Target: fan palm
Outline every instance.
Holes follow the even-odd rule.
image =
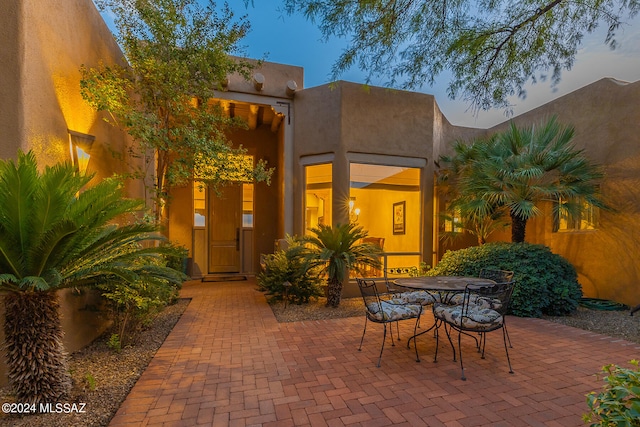
[[[64,288],[95,285],[106,281],[128,283],[143,279],[152,283],[160,280],[178,284],[183,280],[182,274],[151,261],[157,259],[166,249],[147,242],[162,239],[153,225],[139,222],[120,226],[115,221],[142,209],[142,201],[123,198],[120,182],[114,179],[105,180],[90,188],[81,191],[92,177],[79,175],[71,164],[66,163],[48,167],[40,174],[35,157],[32,153],[19,153],[17,161],[0,161],[0,290],[4,292],[5,312],[5,339],[9,379],[16,393],[17,401],[34,403],[59,401],[69,390],[70,381],[62,339],[58,301],[56,291]]]
[[[574,129],[570,126],[563,126],[553,117],[540,126],[517,127],[513,122],[508,130],[487,139],[475,141],[468,145],[459,141],[454,144],[454,156],[441,158],[449,167],[443,174],[443,181],[450,180],[455,192],[451,205],[463,212],[463,216],[477,219],[494,218],[495,213],[503,209],[507,211],[511,221],[512,242],[524,242],[527,221],[540,213],[539,203],[546,201],[554,202],[554,210],[562,210],[572,215],[578,215],[583,208],[582,200],[598,208],[607,208],[600,195],[599,183],[603,176],[601,168],[591,163],[573,144]]]
[[[369,234],[361,227],[354,223],[343,224],[339,224],[333,227],[321,224],[316,228],[310,230],[316,236],[305,236],[301,238],[306,245],[302,250],[302,255],[307,261],[310,268],[318,267],[320,271],[326,273],[327,279],[327,307],[338,307],[341,299],[343,283],[351,270],[360,273],[364,267],[380,268],[380,259],[381,250],[378,246],[368,243],[359,243]]]

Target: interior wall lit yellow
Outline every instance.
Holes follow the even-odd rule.
[[[420,238],[422,234],[421,226],[421,203],[420,168],[413,168],[370,164],[350,163],[350,191],[348,205],[351,221],[356,222],[364,228],[372,238],[378,238],[384,252],[420,252],[421,245]],[[415,255],[387,256],[388,267],[393,267],[418,265],[421,256]]]

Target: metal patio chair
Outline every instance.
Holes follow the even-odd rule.
[[[514,272],[509,270],[489,269],[485,268],[481,269],[478,277],[483,278],[489,279],[494,281],[497,283],[502,283],[509,282],[513,280]]]
[[[360,291],[364,301],[366,311],[365,316],[365,323],[360,345],[357,351],[361,351],[368,321],[382,324],[384,328],[383,333],[383,339],[377,366],[380,367],[381,360],[387,333],[387,324],[405,320],[416,319],[416,323],[414,327],[414,336],[423,307],[417,304],[409,304],[397,299],[382,299],[378,291],[376,281],[366,279],[356,278]],[[417,349],[415,345],[416,361],[420,362]],[[394,345],[392,338],[392,345]]]
[[[512,281],[514,276],[514,272],[509,270],[491,269],[482,268],[479,274],[479,277],[489,279],[494,281],[497,283],[504,283]],[[512,349],[512,346],[506,322],[504,326],[508,344]]]
[[[465,289],[462,303],[457,305],[451,305],[439,303],[434,304],[433,309],[434,317],[446,325],[444,329],[453,349],[453,342],[451,338],[451,330],[458,330],[458,350],[462,375],[462,380],[466,380],[461,349],[461,338],[463,334],[477,333],[481,336],[477,346],[482,358],[485,358],[486,338],[487,333],[498,330],[502,330],[505,350],[509,367],[509,372],[513,373],[508,352],[507,335],[504,319],[508,309],[515,283],[511,280],[510,282],[485,285],[468,284]],[[438,347],[438,335],[436,331],[436,349],[434,361],[437,361]],[[455,347],[454,349],[454,362],[456,358]]]

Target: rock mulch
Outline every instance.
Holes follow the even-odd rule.
[[[189,303],[189,299],[180,299],[177,303],[166,307],[142,333],[138,334],[133,345],[124,347],[120,352],[116,352],[107,345],[109,334],[96,340],[90,345],[70,356],[69,364],[73,380],[73,388],[70,396],[60,403],[68,403],[69,413],[51,413],[23,416],[0,414],[0,427],[12,427],[27,426],[32,427],[107,426],[124,400],[155,354],[177,322]],[[0,390],[0,403],[16,402],[8,387]],[[66,409],[63,405],[60,409],[64,412]],[[83,409],[83,413],[75,412]]]

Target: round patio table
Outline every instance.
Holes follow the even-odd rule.
[[[417,277],[396,278],[393,282],[396,286],[418,290],[422,290],[441,293],[444,292],[463,292],[468,284],[480,285],[487,284],[495,284],[495,282],[489,279],[474,277],[452,276],[421,276]]]
[[[392,281],[398,287],[414,290],[421,290],[430,293],[438,293],[437,301],[445,302],[451,299],[455,294],[463,292],[468,284],[479,285],[485,285],[495,284],[496,282],[490,279],[474,277],[456,276],[421,276],[417,277],[413,277],[399,278]],[[417,337],[439,326],[437,320],[434,318],[434,324],[427,329],[416,334],[409,338],[407,342],[407,346],[409,349],[412,338],[415,341]]]

